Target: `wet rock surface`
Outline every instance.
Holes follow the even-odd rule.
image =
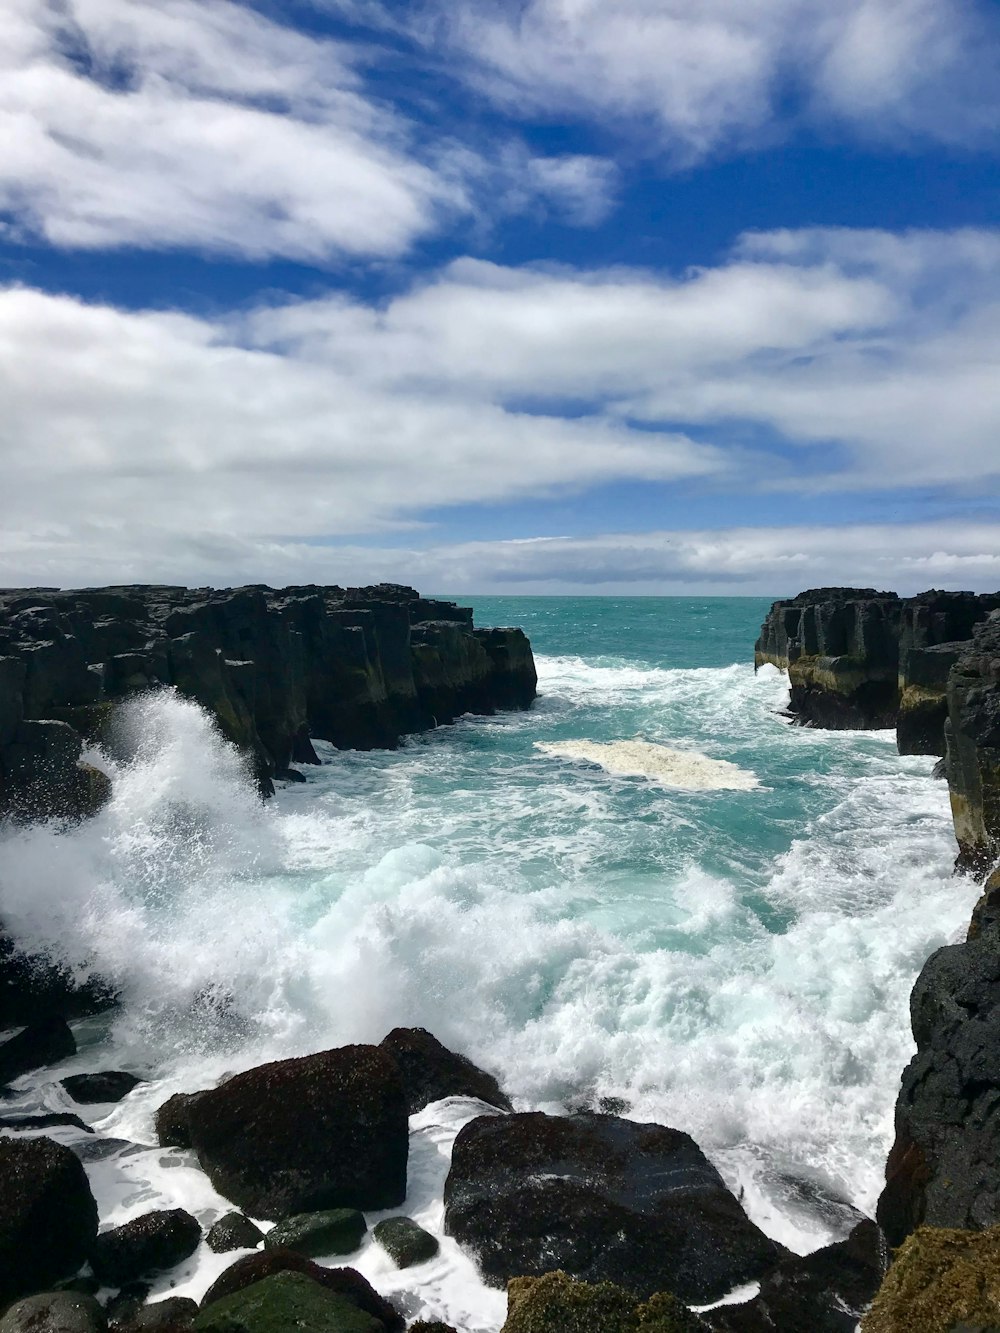
[[[61,1085],[73,1100],[80,1104],[94,1104],[118,1102],[130,1093],[142,1080],[132,1074],[122,1071],[103,1071],[99,1073],[74,1075],[61,1080]]]
[[[243,1257],[224,1271],[203,1297],[201,1304],[203,1311],[220,1300],[278,1273],[293,1272],[304,1276],[348,1300],[360,1310],[378,1321],[390,1333],[402,1333],[404,1321],[401,1315],[375,1291],[363,1276],[351,1268],[328,1268],[317,1264],[304,1256],[291,1251],[277,1249]]]
[[[373,1232],[375,1239],[390,1256],[398,1268],[405,1268],[428,1261],[439,1252],[438,1240],[408,1217],[401,1216],[382,1220],[376,1225]]]
[[[334,1207],[377,1209],[398,1206],[405,1198],[408,1145],[408,1120],[403,1082],[396,1062],[378,1047],[356,1045],[262,1066],[239,1075],[187,1103],[187,1122],[192,1146],[217,1191],[253,1216],[272,1219]]]
[[[403,1078],[409,1114],[417,1113],[430,1102],[453,1096],[473,1097],[504,1110],[512,1110],[511,1103],[493,1076],[480,1069],[464,1056],[451,1051],[426,1030],[419,1028],[396,1028],[385,1037],[380,1045],[398,1064]]]
[[[104,1333],[108,1326],[107,1316],[93,1296],[62,1291],[42,1293],[28,1297],[12,1305],[0,1319],[0,1333]]]
[[[355,1209],[343,1208],[295,1215],[280,1222],[264,1237],[266,1249],[284,1248],[310,1257],[349,1254],[358,1249],[367,1231],[367,1225],[362,1213]]]
[[[76,1053],[76,1043],[72,1033],[66,1022],[58,1017],[52,1017],[30,1025],[0,1045],[0,1083],[8,1083],[30,1072],[70,1057]]]
[[[184,1297],[169,1297],[145,1305],[126,1323],[120,1326],[124,1333],[168,1333],[172,1330],[191,1326],[199,1311],[198,1305],[194,1300]]]
[[[237,1212],[232,1212],[218,1219],[212,1226],[206,1236],[206,1242],[211,1250],[216,1253],[223,1253],[243,1248],[254,1249],[264,1240],[264,1233],[248,1218]]]
[[[192,1326],[200,1333],[286,1333],[292,1329],[306,1330],[310,1333],[384,1333],[384,1325],[340,1295],[321,1286],[302,1274],[282,1271],[214,1303],[200,1312]]]
[[[182,1208],[147,1213],[117,1228],[101,1233],[91,1248],[90,1260],[94,1273],[108,1285],[121,1286],[175,1266],[195,1252],[201,1240],[201,1229],[196,1219]]]
[[[581,1114],[561,1118],[531,1113],[508,1116],[483,1116],[467,1124],[457,1136],[445,1189],[445,1229],[472,1253],[486,1282],[501,1286],[514,1276],[537,1276],[556,1268],[587,1282],[611,1281],[645,1297],[667,1289],[688,1303],[708,1303],[772,1267],[785,1253],[753,1224],[690,1136],[663,1126],[634,1123],[611,1116]]]
[[[98,1211],[83,1166],[69,1149],[45,1137],[26,1139],[0,1138],[0,1258],[0,1307],[23,1296],[44,1290],[59,1280],[73,1275],[88,1256],[97,1233]]]

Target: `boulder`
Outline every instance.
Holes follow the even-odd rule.
[[[90,1257],[94,1273],[107,1285],[122,1286],[160,1271],[174,1267],[195,1252],[201,1240],[201,1229],[196,1219],[182,1208],[150,1212],[99,1235],[93,1245]]]
[[[155,1116],[154,1127],[158,1143],[163,1147],[189,1148],[192,1146],[188,1119],[188,1112],[195,1099],[203,1094],[198,1093],[176,1093],[158,1108]]]
[[[1000,1226],[980,1232],[922,1227],[912,1234],[898,1250],[871,1307],[861,1322],[861,1333],[955,1333],[969,1328],[977,1333],[991,1333],[1000,1326]]]
[[[508,1314],[501,1333],[598,1333],[686,1333],[699,1333],[705,1327],[698,1318],[670,1294],[660,1292],[641,1304],[633,1294],[609,1282],[590,1284],[574,1280],[562,1271],[554,1271],[539,1277],[513,1278],[508,1285]]]
[[[367,1226],[363,1213],[354,1209],[343,1208],[295,1215],[277,1224],[264,1238],[265,1249],[287,1249],[311,1257],[348,1254],[359,1248],[367,1231]]]
[[[382,1040],[381,1047],[395,1059],[402,1073],[409,1113],[414,1114],[433,1101],[454,1096],[477,1098],[506,1111],[514,1109],[493,1076],[480,1069],[464,1056],[451,1051],[423,1028],[395,1028]]]
[[[864,1310],[869,1306],[882,1280],[884,1268],[881,1238],[876,1223],[866,1220],[856,1226],[848,1238],[802,1257],[793,1256],[783,1261],[762,1279],[759,1295],[745,1304],[723,1306],[703,1314],[704,1323],[719,1333],[768,1333],[775,1329],[808,1329],[812,1333],[853,1333]]]
[[[57,1017],[51,1017],[25,1028],[0,1046],[0,1083],[7,1083],[25,1074],[68,1058],[76,1053],[76,1043],[72,1033],[65,1021]]]
[[[240,1249],[256,1249],[264,1239],[264,1233],[246,1216],[237,1212],[230,1212],[217,1220],[212,1226],[207,1234],[206,1241],[210,1249],[217,1253],[222,1253]]]
[[[401,1216],[382,1220],[376,1225],[373,1233],[376,1240],[387,1252],[399,1268],[405,1268],[428,1261],[439,1252],[439,1244],[436,1238],[408,1217]]]
[[[129,1073],[121,1071],[103,1071],[98,1073],[69,1076],[61,1081],[61,1085],[73,1100],[80,1104],[94,1104],[118,1102],[131,1092],[142,1080]]]
[[[41,956],[27,954],[19,949],[10,935],[0,929],[0,1030],[56,1019],[72,1019],[99,1012],[112,1006],[116,998],[110,988],[95,979],[81,984],[64,968]]]
[[[164,1299],[145,1305],[123,1327],[123,1333],[174,1333],[175,1329],[190,1328],[199,1311],[198,1305],[193,1299],[185,1297],[169,1297]]]
[[[458,1333],[453,1326],[444,1323],[440,1321],[430,1321],[418,1320],[409,1326],[408,1333]]]
[[[227,1268],[207,1291],[201,1302],[203,1310],[222,1299],[280,1272],[295,1272],[307,1277],[330,1291],[346,1298],[359,1309],[375,1318],[390,1333],[402,1333],[404,1321],[398,1312],[376,1292],[362,1275],[350,1268],[326,1268],[293,1251],[275,1249],[245,1256]]]
[[[0,1127],[15,1130],[35,1130],[52,1127],[71,1127],[76,1128],[87,1134],[93,1134],[94,1130],[79,1117],[71,1113],[54,1113],[45,1113],[0,1117]]]
[[[302,1274],[291,1272],[280,1272],[232,1295],[223,1298],[202,1309],[192,1325],[197,1333],[288,1333],[292,1328],[311,1333],[384,1333],[384,1325],[340,1295],[321,1286]]]
[[[397,1062],[378,1047],[357,1045],[269,1064],[243,1073],[187,1102],[187,1122],[192,1145],[217,1191],[255,1217],[274,1218],[331,1207],[382,1209],[399,1205],[405,1196],[408,1143],[407,1103]]]
[[[0,1195],[0,1308],[26,1294],[42,1290],[61,1279],[72,1276],[88,1256],[97,1232],[99,1214],[84,1169],[72,1151],[46,1137],[27,1139],[0,1139],[0,1178],[5,1183]]]
[[[717,1300],[740,1283],[758,1278],[786,1254],[750,1221],[713,1166],[687,1134],[660,1125],[635,1123],[609,1115],[581,1114],[561,1118],[531,1113],[506,1116],[484,1116],[470,1122],[457,1135],[445,1191],[445,1230],[473,1253],[486,1282],[499,1287],[514,1276],[539,1276],[557,1267],[578,1280],[616,1283],[644,1298],[665,1289],[694,1304]]]
[[[64,1291],[56,1291],[30,1296],[12,1305],[0,1319],[0,1333],[106,1333],[107,1321],[104,1311],[93,1296]]]

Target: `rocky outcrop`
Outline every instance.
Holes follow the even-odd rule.
[[[249,756],[263,788],[295,762],[315,762],[310,735],[346,749],[394,746],[406,734],[462,714],[529,707],[537,686],[530,646],[520,629],[475,630],[470,609],[425,598],[399,584],[353,589],[309,585],[275,590],[262,586],[217,590],[142,585],[92,590],[25,589],[0,593],[0,808],[26,816],[87,814],[107,796],[107,783],[99,771],[81,763],[82,742],[105,739],[115,701],[136,692],[170,685],[212,711],[222,732]]]
[[[402,1204],[406,1191],[408,1140],[407,1104],[401,1074],[394,1060],[379,1047],[358,1045],[264,1065],[233,1077],[216,1088],[187,1099],[186,1127],[200,1163],[218,1191],[254,1217],[276,1219],[324,1208],[384,1209]]]
[[[972,638],[959,655],[949,675],[947,691],[948,722],[946,768],[961,867],[985,874],[1000,858],[1000,611],[976,627]]]
[[[397,1063],[403,1076],[409,1114],[417,1113],[432,1101],[454,1096],[475,1098],[507,1111],[513,1110],[511,1104],[493,1076],[480,1069],[464,1056],[451,1051],[424,1029],[396,1028],[385,1037],[380,1045]]]
[[[770,663],[789,673],[790,688],[789,712],[801,723],[820,727],[872,729],[896,726],[899,752],[943,755],[948,673],[978,624],[1000,605],[1000,596],[932,590],[907,599],[872,589],[828,588],[807,591],[788,601],[773,603],[755,648],[755,665]]]
[[[922,1228],[907,1240],[896,1256],[871,1307],[861,1324],[861,1333],[992,1333],[1000,1324],[1000,1227],[981,1232],[946,1229]]]
[[[741,1283],[761,1276],[784,1252],[751,1223],[712,1165],[688,1135],[656,1124],[642,1124],[606,1115],[581,1114],[559,1117],[531,1113],[481,1117],[468,1123],[457,1135],[445,1189],[445,1230],[473,1253],[485,1281],[498,1286],[517,1276],[540,1276],[556,1267],[585,1282],[614,1282],[644,1298],[668,1290],[685,1302],[708,1302],[719,1298]]]
[[[0,1309],[22,1296],[42,1291],[60,1279],[71,1277],[87,1258],[97,1233],[98,1211],[83,1167],[71,1150],[45,1137],[26,1139],[0,1139],[0,1178],[4,1182],[0,1197]]]

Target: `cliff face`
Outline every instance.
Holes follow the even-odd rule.
[[[316,762],[310,735],[344,748],[393,747],[404,733],[422,730],[466,712],[530,707],[537,682],[530,645],[520,629],[474,630],[471,609],[419,597],[414,590],[394,584],[355,589],[309,586],[273,590],[262,586],[220,590],[141,586],[72,591],[20,589],[0,594],[0,810],[29,816],[89,813],[107,796],[107,779],[80,761],[83,743],[103,737],[116,701],[137,691],[169,685],[211,710],[224,734],[250,756],[263,791],[293,762]]]
[[[790,674],[790,713],[804,724],[830,728],[895,728],[901,754],[945,754],[945,722],[948,712],[947,685],[950,671],[973,631],[1000,603],[1000,595],[980,596],[971,593],[930,591],[908,599],[872,589],[829,588],[806,591],[790,601],[775,602],[764,622],[755,650],[755,664],[772,663]]]

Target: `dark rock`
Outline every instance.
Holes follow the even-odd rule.
[[[7,1083],[26,1073],[53,1064],[70,1057],[76,1053],[76,1043],[72,1033],[63,1019],[53,1017],[25,1028],[17,1035],[0,1045],[0,1083]]]
[[[356,1307],[379,1321],[389,1333],[402,1333],[404,1321],[400,1314],[372,1288],[365,1278],[351,1268],[328,1268],[320,1266],[304,1256],[291,1251],[272,1250],[245,1256],[226,1269],[206,1293],[201,1303],[203,1309],[226,1297],[243,1290],[277,1273],[294,1272],[304,1275],[329,1290],[350,1300]]]
[[[950,673],[947,690],[948,713],[946,766],[954,824],[959,847],[959,867],[985,877],[1000,859],[1000,612],[996,612],[974,628],[972,641],[965,645]]]
[[[201,1240],[201,1229],[196,1219],[181,1208],[147,1213],[117,1228],[100,1234],[92,1246],[90,1257],[94,1273],[107,1285],[122,1286],[164,1269],[172,1268],[195,1252]]]
[[[143,1151],[143,1146],[130,1141],[116,1138],[98,1137],[91,1131],[92,1137],[69,1145],[81,1162],[88,1163],[108,1160],[109,1158],[130,1155]]]
[[[49,959],[20,951],[10,936],[0,929],[0,1030],[57,1019],[72,1019],[103,1011],[114,1004],[115,996],[107,986],[97,981],[78,983],[67,969],[55,965]]]
[[[73,1100],[81,1104],[93,1104],[118,1102],[136,1087],[142,1080],[129,1073],[120,1071],[103,1071],[98,1073],[69,1076],[61,1081],[62,1086]]]
[[[419,1320],[409,1326],[408,1333],[458,1333],[453,1326],[444,1323],[440,1321],[429,1321]]]
[[[402,1073],[409,1113],[414,1114],[433,1101],[454,1096],[477,1098],[507,1111],[514,1109],[493,1076],[480,1069],[464,1056],[450,1051],[424,1028],[396,1028],[383,1039],[381,1046],[395,1059]]]
[[[288,1249],[310,1257],[349,1254],[358,1249],[367,1231],[367,1225],[362,1213],[356,1209],[342,1208],[294,1215],[278,1223],[264,1238],[265,1249]]]
[[[375,1238],[391,1257],[399,1268],[406,1268],[427,1261],[438,1254],[439,1244],[436,1238],[408,1217],[402,1216],[383,1220],[376,1225],[373,1233]]]
[[[264,1233],[249,1219],[239,1212],[231,1212],[218,1219],[211,1227],[206,1238],[209,1248],[218,1254],[244,1248],[255,1249],[264,1240]]]
[[[774,1329],[808,1329],[816,1333],[853,1333],[861,1316],[874,1297],[884,1276],[883,1249],[877,1225],[868,1220],[857,1225],[848,1238],[802,1257],[793,1256],[785,1260],[763,1278],[759,1295],[744,1305],[730,1305],[705,1313],[702,1320],[720,1333],[762,1333]]]
[[[254,1216],[273,1218],[330,1207],[378,1209],[396,1206],[405,1198],[408,1143],[407,1109],[402,1079],[396,1062],[381,1048],[358,1045],[265,1065],[238,1075],[187,1103],[187,1120],[193,1147],[217,1191]]]
[[[198,1092],[190,1094],[182,1093],[173,1094],[155,1113],[154,1128],[158,1143],[164,1147],[190,1148],[192,1146],[188,1118],[189,1108],[202,1093]]]
[[[93,1134],[94,1130],[79,1117],[71,1113],[42,1113],[38,1114],[18,1115],[0,1117],[0,1129],[25,1130],[36,1130],[45,1128],[66,1126],[76,1128],[88,1134]]]
[[[82,1165],[69,1149],[47,1138],[5,1139],[0,1139],[0,1177],[4,1184],[0,1196],[0,1308],[23,1295],[42,1290],[61,1279],[72,1276],[87,1257],[98,1229],[97,1208]]]
[[[142,1309],[151,1290],[150,1284],[141,1282],[130,1282],[110,1297],[105,1306],[105,1312],[110,1323],[117,1327],[130,1322]]]
[[[187,1328],[191,1326],[199,1311],[198,1304],[192,1299],[185,1297],[169,1297],[144,1305],[123,1327],[123,1333],[174,1333],[175,1329]]]
[[[719,1298],[740,1283],[759,1277],[785,1253],[754,1226],[690,1136],[666,1127],[589,1114],[560,1117],[531,1114],[480,1117],[466,1125],[457,1136],[445,1189],[445,1228],[474,1254],[486,1282],[498,1286],[515,1276],[539,1276],[555,1267],[580,1280],[616,1282],[643,1297],[668,1289],[687,1302],[705,1303]]]
[[[12,1305],[0,1319],[0,1333],[104,1333],[108,1326],[104,1312],[93,1296],[63,1291],[56,1291],[30,1296]]]
[[[225,1297],[202,1309],[192,1326],[199,1333],[285,1333],[292,1329],[306,1330],[310,1333],[383,1333],[384,1325],[358,1308],[345,1298],[317,1284],[307,1277],[296,1272],[280,1272],[230,1296]]]

